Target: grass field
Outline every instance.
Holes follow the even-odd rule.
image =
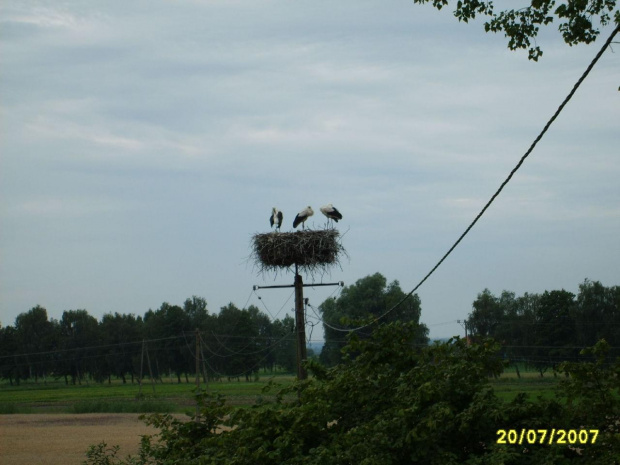
[[[73,386],[60,381],[53,381],[34,383],[23,383],[18,386],[12,386],[7,383],[0,383],[0,414],[37,413],[125,413],[170,412],[182,413],[191,411],[195,405],[195,385],[190,383],[157,383],[154,387],[149,383],[143,385],[141,390],[138,384],[124,384],[119,380],[114,380],[111,384],[100,384],[92,383]],[[211,392],[225,394],[230,405],[244,406],[253,404],[258,398],[269,399],[275,395],[275,390],[264,394],[263,390],[271,381],[283,385],[290,384],[295,377],[287,374],[279,374],[274,376],[264,377],[257,381],[236,381],[214,382],[200,387]]]
[[[535,400],[539,397],[550,399],[554,397],[556,388],[559,384],[560,378],[556,378],[551,375],[547,375],[541,379],[538,373],[521,373],[521,378],[508,373],[502,375],[499,379],[490,381],[497,396],[502,399],[507,400],[513,399],[517,394],[522,392],[528,394],[530,400]]]
[[[195,406],[194,396],[195,384],[165,382],[156,384],[154,388],[150,383],[144,384],[141,391],[138,384],[124,384],[118,379],[109,384],[100,384],[92,383],[73,386],[60,381],[55,381],[44,383],[23,383],[19,386],[11,386],[7,383],[0,384],[0,414],[37,413],[139,413],[155,412],[187,413],[192,411]],[[247,382],[243,381],[214,382],[205,387],[211,392],[224,394],[229,404],[236,406],[246,406],[254,404],[259,398],[266,400],[273,398],[277,388],[266,393],[262,390],[272,381],[283,386],[290,384],[295,378],[289,374],[278,374],[274,376],[264,376],[259,380]],[[509,400],[513,398],[520,392],[526,392],[533,401],[539,396],[547,398],[554,396],[554,390],[560,379],[547,374],[543,379],[536,373],[522,373],[520,379],[514,373],[506,372],[500,378],[490,381],[497,395],[502,399]]]
[[[195,407],[194,396],[195,385],[189,384],[157,383],[154,391],[150,384],[142,385],[142,397],[138,384],[123,384],[117,380],[111,384],[86,384],[75,386],[67,386],[62,382],[24,383],[18,387],[0,383],[0,415],[0,434],[0,462],[15,465],[63,465],[80,464],[86,458],[85,453],[89,446],[98,444],[103,441],[110,445],[121,445],[120,457],[137,452],[141,435],[157,432],[138,419],[138,413],[155,412],[166,412],[177,413],[179,419],[188,418],[184,413],[192,413]],[[265,376],[257,381],[216,382],[209,385],[208,390],[226,395],[230,404],[242,407],[251,405],[259,398],[270,399],[277,389],[264,394],[263,390],[271,380],[283,386],[292,383],[294,376],[279,374],[273,377]],[[551,397],[559,379],[547,374],[543,379],[536,373],[525,373],[519,378],[513,373],[507,372],[498,379],[490,381],[497,395],[502,399],[510,400],[520,392],[527,392],[534,402],[538,396]]]

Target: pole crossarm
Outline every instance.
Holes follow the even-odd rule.
[[[303,296],[303,287],[310,287],[333,286],[339,286],[344,287],[344,282],[340,281],[335,283],[304,284],[302,278],[299,274],[296,265],[295,272],[295,280],[293,285],[282,285],[262,286],[254,285],[253,290],[263,289],[286,288],[295,287],[295,330],[297,337],[296,345],[297,361],[297,376],[299,380],[303,380],[307,379],[307,372],[303,365],[307,358],[307,354],[305,330],[305,311],[304,304],[308,302]]]
[[[325,283],[307,284],[303,284],[303,287],[311,287],[332,286],[339,286],[344,287],[344,281],[340,281],[335,283]],[[253,290],[265,289],[282,288],[288,288],[295,287],[295,283],[291,285],[282,285],[262,286],[254,285]]]

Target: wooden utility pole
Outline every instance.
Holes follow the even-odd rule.
[[[295,267],[295,276],[294,285],[254,286],[254,290],[261,289],[286,288],[295,287],[295,324],[296,342],[297,364],[297,375],[299,380],[303,380],[307,379],[307,371],[303,368],[302,364],[307,358],[305,327],[305,317],[303,291],[303,287],[340,286],[344,286],[344,282],[328,283],[303,284],[302,278],[298,273],[297,264]]]
[[[196,382],[196,395],[198,395],[200,391],[200,350],[201,352],[200,343],[200,336],[198,328],[196,328],[195,333],[195,360]],[[200,412],[198,401],[196,404],[195,421],[199,422]]]
[[[147,363],[148,363],[149,373],[151,378],[151,382],[153,391],[153,393],[157,392],[155,390],[155,380],[153,374],[150,358],[149,354],[148,347],[146,347]]]
[[[140,365],[139,386],[139,393],[138,397],[141,398],[142,396],[142,383],[143,371],[144,353],[145,343],[144,338],[142,342],[141,359]]]
[[[307,371],[303,368],[303,364],[307,359],[306,339],[305,330],[305,317],[303,301],[303,282],[301,277],[297,272],[297,268],[296,266],[295,284],[295,315],[296,325],[297,347],[297,373],[299,381],[307,379]]]
[[[467,345],[469,345],[468,332],[468,321],[466,320],[457,320],[457,323],[461,324],[462,327],[463,325],[465,332],[465,341]]]
[[[142,345],[139,381],[139,393],[138,397],[141,398],[142,396],[143,371],[144,357],[145,353],[146,353],[149,372],[150,374],[153,392],[155,393],[155,384],[153,375],[151,365],[148,349],[146,347],[146,342],[143,338]]]

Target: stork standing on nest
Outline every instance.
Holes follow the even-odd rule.
[[[270,223],[271,227],[276,226],[276,231],[279,231],[281,227],[283,219],[283,215],[281,211],[279,211],[276,207],[272,207],[272,214],[270,217]]]
[[[293,227],[296,228],[301,222],[302,226],[302,229],[305,229],[305,222],[308,218],[314,214],[314,212],[311,207],[312,206],[308,206],[297,214],[295,218],[293,223]]]
[[[337,222],[343,218],[341,213],[330,203],[330,204],[324,206],[320,208],[321,212],[330,220]]]

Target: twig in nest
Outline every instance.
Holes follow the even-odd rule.
[[[288,269],[292,266],[297,265],[298,269],[312,274],[319,272],[326,272],[329,266],[340,265],[339,256],[347,253],[339,241],[339,232],[333,228],[323,230],[308,230],[286,233],[277,232],[253,235],[253,249],[252,256],[261,273],[272,271],[276,272],[284,268]]]

